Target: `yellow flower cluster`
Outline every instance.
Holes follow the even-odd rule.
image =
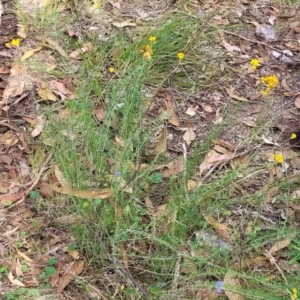
[[[11,39],[13,40],[9,43],[10,42],[5,43],[5,47],[10,48],[13,46],[14,47],[19,47],[20,45],[20,39],[18,38],[14,39]]]
[[[280,154],[273,154],[273,156],[272,156],[275,162],[278,163],[282,163],[283,161],[283,156],[280,152]]]
[[[266,88],[262,93],[263,96],[267,96],[271,90],[271,89],[275,88],[278,83],[278,79],[276,75],[271,75],[269,76],[261,77],[261,83],[265,84],[266,86]]]
[[[150,35],[149,40],[151,44],[151,45],[146,45],[141,49],[142,57],[145,59],[150,60],[153,55],[153,51],[151,46],[156,40],[157,39],[156,36],[151,36]]]
[[[150,45],[146,45],[141,49],[142,57],[149,60],[153,55],[153,51]]]
[[[251,60],[250,65],[252,66],[253,70],[256,70],[257,68],[260,64],[258,59],[256,58],[255,58]]]
[[[299,299],[297,293],[297,289],[295,288],[293,288],[292,291],[291,299],[294,300],[295,300]]]

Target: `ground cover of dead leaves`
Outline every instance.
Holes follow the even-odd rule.
[[[128,31],[160,17],[165,11],[176,8],[195,15],[214,12],[210,25],[219,28],[215,43],[217,48],[227,59],[220,64],[220,75],[226,69],[233,77],[228,83],[197,91],[184,102],[179,101],[185,96],[184,90],[175,87],[163,88],[154,97],[147,111],[147,122],[160,117],[163,124],[157,131],[157,137],[149,141],[147,158],[151,160],[158,155],[168,154],[171,159],[169,164],[154,166],[153,171],[160,170],[164,181],[160,187],[167,189],[168,177],[184,172],[185,160],[197,145],[205,140],[206,133],[212,125],[224,123],[223,108],[228,112],[239,103],[243,104],[201,161],[197,174],[187,182],[187,191],[191,192],[213,177],[216,170],[223,171],[222,167],[251,169],[250,158],[258,166],[264,166],[265,171],[229,187],[232,195],[250,195],[265,192],[265,201],[258,207],[254,207],[251,212],[256,214],[266,226],[276,227],[282,218],[288,219],[296,229],[299,223],[300,205],[296,200],[287,204],[282,198],[274,202],[280,191],[277,187],[268,188],[275,182],[288,178],[296,181],[300,166],[299,154],[291,149],[288,142],[291,134],[299,130],[299,111],[300,107],[299,82],[296,72],[299,63],[300,37],[300,19],[288,6],[267,2],[240,0],[229,4],[216,0],[183,4],[174,1],[156,2],[154,6],[138,5],[134,1],[126,3],[109,1],[100,9],[95,0],[89,9],[93,16],[100,14],[102,21],[97,21],[92,26],[87,21],[82,27],[87,31],[100,30],[99,39],[108,39],[113,28],[123,28]],[[37,113],[36,104],[49,105],[53,102],[63,103],[77,95],[71,77],[62,79],[45,78],[25,67],[20,61],[38,61],[44,64],[48,71],[56,69],[58,63],[56,57],[61,56],[79,63],[81,56],[90,52],[93,46],[92,41],[68,53],[50,37],[26,37],[29,29],[17,24],[16,18],[9,10],[9,1],[2,1],[1,17],[0,70],[0,206],[1,231],[0,244],[1,263],[3,270],[3,291],[14,290],[19,287],[40,287],[41,275],[49,266],[49,259],[58,259],[49,281],[58,294],[64,293],[65,288],[80,274],[90,275],[91,270],[79,253],[67,247],[72,241],[70,234],[58,228],[51,228],[51,219],[45,214],[39,214],[32,204],[37,192],[47,201],[54,201],[55,194],[64,194],[86,199],[109,198],[113,192],[110,188],[95,190],[76,190],[69,187],[58,166],[51,167],[51,150],[39,153],[37,161],[33,162],[32,157],[47,121],[43,115]],[[276,255],[289,246],[292,236],[276,243],[259,256],[246,258],[240,262],[239,267],[259,268],[263,262],[273,276],[282,276],[295,266],[286,267],[284,259]],[[212,216],[203,216],[219,237],[229,245],[235,241],[231,229],[238,224],[240,215],[249,213],[249,208],[238,207],[231,218],[218,220]],[[168,196],[163,200],[154,192],[144,199],[149,215],[157,217],[163,216],[169,200]],[[280,82],[265,99],[261,93],[264,87],[260,82],[260,77],[275,74]],[[217,299],[220,293],[213,289],[198,289],[192,296],[201,299]],[[100,124],[105,121],[105,106],[99,105],[93,113]],[[228,273],[223,280],[225,285],[240,286],[242,282]],[[37,5],[50,5],[52,1],[37,3],[32,2],[32,7],[24,4],[24,11],[29,14]],[[223,27],[237,22],[242,26],[233,34],[223,29]],[[124,266],[130,270],[126,245],[121,245]],[[242,295],[225,290],[220,292],[230,299],[244,299]],[[101,298],[101,292],[91,286],[90,297]],[[79,34],[77,28],[67,28],[67,34],[72,38]],[[68,118],[69,110],[65,108],[58,113],[57,118]],[[167,231],[168,218],[161,224],[157,234]],[[262,129],[257,138],[251,140],[251,133],[255,128]],[[258,68],[252,68],[250,62],[254,57],[259,60]],[[111,285],[117,290],[122,290],[122,282],[115,282]],[[48,244],[39,251],[34,251],[36,244]],[[68,4],[62,4],[60,8],[62,13],[69,10]],[[300,192],[296,189],[293,193],[293,199],[298,199]],[[47,140],[44,149],[51,149],[51,140]],[[122,141],[115,136],[115,142],[122,146]],[[48,233],[44,236],[38,233],[41,229]],[[244,230],[251,231],[249,222]],[[189,264],[192,271],[194,265],[190,262],[184,262]],[[181,272],[188,273],[187,269],[182,267]]]

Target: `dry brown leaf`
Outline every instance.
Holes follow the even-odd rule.
[[[193,129],[194,128],[188,128],[184,135],[183,136],[184,141],[189,145],[192,144],[190,143],[196,139],[196,135]]]
[[[214,144],[222,146],[231,150],[235,150],[237,146],[234,144],[226,141],[222,139],[217,139],[213,141],[214,143]]]
[[[0,51],[0,56],[6,57],[10,57],[11,59],[12,55],[10,52],[7,51]]]
[[[217,144],[216,144],[213,149],[222,154],[225,154],[229,151],[227,149]]]
[[[31,133],[31,135],[33,138],[38,136],[43,130],[45,124],[45,120],[42,115],[41,115],[36,118],[37,122],[37,123],[34,129]]]
[[[41,46],[37,47],[37,48],[26,51],[21,58],[21,61],[23,61],[34,55],[35,53],[43,49],[43,46]]]
[[[44,38],[44,37],[39,40],[43,42],[45,42],[42,40],[44,40],[48,43],[51,48],[55,49],[60,55],[66,58],[68,58],[68,56],[66,52],[59,46],[57,42],[52,40],[48,38]]]
[[[24,197],[26,193],[27,192],[24,191],[16,193],[13,194],[0,196],[0,203],[2,204],[6,204],[8,201],[15,202]]]
[[[24,129],[20,129],[21,132],[19,138],[22,143],[23,146],[25,150],[25,152],[29,153],[30,151],[29,142],[29,138],[26,131]]]
[[[200,104],[202,108],[204,111],[209,113],[213,112],[213,110],[211,106],[204,104]]]
[[[67,188],[69,187],[68,183],[63,174],[59,168],[59,167],[57,164],[54,168],[54,173],[57,179],[61,186]]]
[[[233,99],[244,102],[248,102],[248,99],[242,96],[240,96],[236,94],[235,93],[233,87],[229,87],[231,88],[226,88],[226,91],[229,96]]]
[[[22,73],[26,73],[25,72],[24,68],[19,65],[13,65],[10,70],[10,75],[7,86],[6,87],[3,93],[3,99],[4,100],[0,101],[0,107],[2,103],[4,104],[9,103],[11,103],[7,100],[12,97],[16,97],[22,95],[26,90],[27,81],[30,80]],[[28,83],[29,87],[33,84]]]
[[[287,78],[283,78],[281,81],[281,85],[285,91],[290,92],[293,90],[288,86],[287,81],[286,83]]]
[[[74,196],[79,198],[92,200],[97,199],[106,199],[112,196],[113,194],[113,190],[107,188],[101,189],[87,190],[83,190],[73,189],[66,187],[59,187],[52,185],[48,185],[50,188],[57,192],[62,194]]]
[[[180,123],[177,117],[172,115],[168,121],[169,123],[177,127],[181,124]]]
[[[71,113],[70,109],[69,108],[65,108],[63,109],[59,112],[58,116],[55,116],[55,120],[66,120],[70,117]]]
[[[227,51],[232,52],[234,51],[241,52],[241,49],[238,47],[234,45],[231,45],[224,40],[223,40],[221,44]]]
[[[62,292],[69,283],[75,278],[83,272],[84,268],[84,261],[75,261],[73,264],[63,277],[60,279],[57,291],[57,294],[61,294]]]
[[[15,272],[16,276],[19,277],[24,275],[22,269],[21,263],[19,259],[19,258],[16,259]]]
[[[179,157],[179,159],[175,161],[170,163],[167,165],[167,169],[164,169],[161,173],[164,178],[174,175],[175,175],[183,171],[184,167],[184,162],[183,157]]]
[[[96,117],[98,121],[103,121],[104,117],[105,117],[105,113],[102,107],[100,106],[99,105],[96,109]]]
[[[190,108],[189,106],[185,113],[190,116],[194,116],[196,113],[196,109],[194,107],[190,106]]]
[[[40,88],[42,89],[38,90],[38,95],[42,98],[40,99],[46,100],[57,101],[57,99],[56,95],[52,92],[50,88],[46,87],[47,88]]]
[[[0,74],[9,74],[10,72],[10,68],[6,66],[1,66],[0,69]]]
[[[218,223],[216,219],[210,216],[204,216],[204,218],[208,223],[209,224],[213,227],[218,234],[227,241],[230,241],[229,235],[230,233],[230,229],[226,226],[228,225],[224,224]]]
[[[210,150],[199,167],[200,173],[200,175],[207,169],[220,163],[230,159],[234,157],[234,155],[233,153],[228,151],[228,152],[222,154],[217,152],[214,150]]]
[[[289,246],[291,242],[291,239],[287,238],[285,239],[284,239],[275,243],[268,252],[268,254],[271,254],[276,252]]]
[[[224,278],[224,285],[226,286],[225,293],[229,300],[244,300],[244,297],[241,295],[237,293],[231,291],[229,290],[235,289],[233,290],[237,290],[242,287],[241,286],[239,279],[228,273],[227,273]]]
[[[130,19],[126,20],[125,20],[121,22],[112,22],[112,25],[117,26],[115,27],[122,28],[128,26],[136,26],[137,24],[135,22]]]
[[[294,100],[294,103],[296,108],[300,108],[300,95],[297,95]]]
[[[12,273],[13,272],[9,272],[8,277],[9,281],[14,285],[23,287],[25,286],[22,282],[17,279],[15,279]]]
[[[26,255],[26,254],[22,252],[17,248],[16,249],[16,253],[17,255],[25,260],[30,263],[41,266],[45,266],[45,263],[44,262],[40,262],[32,259]]]
[[[69,80],[67,78],[65,79],[60,81],[54,80],[48,82],[48,85],[51,90],[56,94],[60,96],[63,101],[64,101],[66,97],[71,98],[73,98],[75,94],[74,95],[73,89],[74,89],[71,83],[67,81]]]
[[[37,121],[33,118],[24,116],[21,118],[31,125],[35,126],[37,123]]]
[[[88,53],[92,51],[92,44],[90,43],[85,43],[82,48],[76,50],[72,52],[69,56],[71,58],[76,60],[80,59],[80,55],[84,53]]]
[[[57,265],[55,274],[51,277],[51,281],[50,282],[52,287],[53,287],[57,284],[59,280],[59,276],[61,268],[64,266],[65,262],[61,261],[59,261]]]
[[[193,180],[188,180],[187,185],[187,190],[189,191],[193,191],[197,186],[197,182]]]
[[[219,298],[219,294],[215,291],[217,290],[207,289],[199,289],[196,294],[198,298],[196,299],[203,300],[214,300]]]

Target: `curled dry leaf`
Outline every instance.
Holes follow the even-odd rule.
[[[287,238],[285,239],[284,239],[275,243],[268,252],[268,254],[271,254],[276,252],[289,246],[291,242],[291,239]]]
[[[294,103],[296,108],[300,108],[300,94],[298,95],[294,98]]]
[[[225,293],[229,300],[244,300],[244,298],[242,295],[232,291],[233,290],[237,290],[241,288],[241,285],[239,279],[232,275],[228,273],[227,273],[224,278],[224,285],[226,286]]]
[[[9,281],[14,285],[23,287],[25,286],[22,282],[17,279],[15,279],[12,273],[13,272],[9,272],[8,277]]]
[[[61,294],[62,292],[69,283],[75,278],[83,272],[84,268],[84,261],[75,261],[73,264],[62,278],[60,279],[57,291],[58,294]]]
[[[42,115],[41,115],[36,118],[37,122],[37,123],[34,129],[31,134],[32,137],[37,137],[41,133],[43,129],[45,124],[45,120]]]
[[[82,48],[76,50],[72,52],[69,56],[71,58],[76,60],[80,59],[80,56],[81,54],[91,52],[92,48],[92,44],[90,43],[85,43]]]
[[[62,100],[65,100],[66,97],[70,98],[74,97],[73,87],[71,83],[67,81],[69,80],[67,78],[65,79],[60,81],[54,80],[48,82],[48,85],[51,90],[56,94],[60,96]],[[65,86],[68,85],[68,87]]]
[[[200,175],[206,170],[213,166],[230,159],[234,157],[234,155],[232,152],[228,151],[227,151],[224,153],[220,153],[214,150],[210,150],[199,167],[200,173]]]

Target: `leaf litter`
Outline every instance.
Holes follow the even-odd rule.
[[[261,218],[260,226],[279,226],[280,218],[286,217],[281,201],[271,189],[266,190],[264,183],[271,184],[282,178],[283,166],[277,165],[276,156],[282,155],[287,164],[297,157],[287,146],[282,136],[297,130],[298,123],[295,111],[298,107],[297,94],[293,94],[293,101],[273,102],[271,111],[266,99],[251,92],[259,87],[258,78],[253,71],[239,79],[229,72],[231,68],[237,75],[249,70],[249,59],[258,54],[264,57],[258,60],[270,71],[277,73],[266,64],[272,59],[270,50],[276,51],[267,42],[278,38],[273,26],[281,20],[273,15],[266,20],[272,27],[258,24],[259,17],[251,11],[261,9],[262,15],[266,8],[255,2],[251,6],[248,2],[238,11],[229,4],[222,6],[211,22],[216,26],[223,26],[237,20],[256,35],[249,36],[244,32],[230,36],[225,30],[221,35],[219,52],[227,56],[227,64],[220,65],[220,71],[233,76],[232,82],[225,83],[223,87],[214,87],[207,91],[181,97],[183,91],[179,89],[174,91],[161,89],[154,97],[153,105],[147,112],[146,121],[150,123],[158,117],[164,124],[158,131],[159,135],[146,157],[147,164],[143,161],[143,168],[134,166],[133,170],[143,171],[149,167],[151,171],[160,171],[163,179],[162,186],[167,190],[169,179],[180,174],[185,174],[187,159],[205,138],[206,133],[215,124],[224,126],[219,136],[219,143],[213,143],[199,161],[198,173],[192,179],[188,179],[186,189],[191,193],[197,191],[199,181],[208,179],[207,173],[215,177],[233,168],[240,168],[248,171],[241,184],[234,185],[233,195],[244,190],[246,196],[269,191],[267,205],[260,211],[254,207],[242,210],[244,214]],[[3,207],[11,204],[10,215],[14,209],[21,211],[27,209],[23,199],[28,193],[26,182],[32,182],[31,166],[29,155],[32,145],[30,138],[38,140],[43,133],[47,120],[35,111],[32,105],[30,113],[26,116],[17,111],[21,104],[27,103],[35,84],[37,93],[42,101],[63,102],[76,96],[71,82],[63,79],[47,80],[36,78],[19,64],[0,68],[2,76],[10,74],[0,100],[1,112],[11,113],[15,111],[22,116],[23,121],[33,127],[25,131],[9,123],[0,125],[1,153],[6,152],[0,159],[3,169],[1,187],[1,203]],[[153,7],[154,13],[143,8],[132,10],[132,3],[112,3],[112,9],[105,12],[98,9],[95,1],[92,14],[104,15],[103,20],[119,29],[131,30],[153,19],[163,4]],[[114,201],[112,188],[90,189],[76,189],[67,185],[63,177],[41,168],[41,172],[37,179],[43,181],[44,187],[57,193],[88,200],[107,199]],[[26,45],[28,38],[24,28],[18,33],[22,38],[23,56],[19,55],[20,60],[34,59],[47,48],[64,57],[79,61],[94,51],[91,43],[87,43],[67,55],[60,45],[49,37],[38,41],[44,46],[35,45],[30,42]],[[176,218],[177,210],[168,212],[173,200],[168,196],[159,198],[160,204],[154,203],[151,197],[145,197],[145,203],[150,219],[161,218],[162,222],[151,228],[150,233],[158,237],[170,231],[169,227]],[[240,225],[242,219],[239,208],[230,216],[219,221],[215,215],[204,215],[203,218],[219,236],[228,242],[236,241],[238,233],[233,229]],[[58,285],[57,293],[62,293],[86,267],[84,263],[68,254],[73,260],[62,275],[63,262],[58,264],[51,283]],[[228,272],[224,277],[224,292],[228,299],[245,299],[240,292],[243,286],[242,280]],[[275,122],[280,107],[284,107],[284,119],[290,121],[282,125],[280,134],[272,132],[262,126],[274,112]],[[269,247],[270,262],[268,266],[272,272],[278,272],[278,268],[274,268],[274,259],[280,261],[276,254],[289,246],[292,240],[287,238],[274,243]],[[225,105],[231,109],[236,101],[243,102],[243,106],[238,113],[238,119],[227,124],[223,112]],[[9,273],[7,277],[13,286],[27,286],[17,278],[22,276],[21,260],[17,258],[14,271]],[[257,115],[254,128],[263,128],[262,138],[253,141],[249,122],[245,121],[249,113]],[[133,262],[129,255],[132,248],[122,242],[119,247],[125,265],[128,270]],[[25,228],[22,220],[14,217],[15,231],[5,231],[12,238],[22,228],[29,231],[34,230],[27,221]],[[210,289],[198,289],[195,293],[203,299],[215,299],[218,295]],[[105,122],[106,115],[105,106],[99,105],[94,112],[98,122]],[[199,12],[213,12],[218,5],[215,1],[208,1]],[[252,160],[258,165],[268,164],[265,169],[266,177],[252,169]],[[281,86],[288,92],[290,86],[294,86],[293,79],[284,79]],[[66,119],[70,116],[68,109],[64,107],[58,114],[59,118]],[[297,45],[285,43],[285,54],[295,50]],[[0,54],[6,57],[12,56],[12,49],[1,49]],[[259,150],[246,152],[253,142],[260,144]],[[197,14],[192,5],[186,4],[183,10]],[[255,257],[251,262],[247,252],[244,262],[248,259],[249,265],[255,264]],[[124,142],[118,137],[117,145],[125,148]],[[228,16],[232,10],[237,13],[231,21]],[[47,254],[35,262],[45,263]],[[30,261],[29,257],[18,251],[18,255]],[[246,162],[240,157],[246,157],[248,169],[242,165]],[[64,233],[66,240],[72,239],[68,233]],[[291,168],[284,171],[291,177]],[[158,245],[155,241],[151,241],[152,248]],[[165,163],[159,164],[156,159],[162,159]],[[259,75],[265,76],[264,72],[258,69]],[[229,96],[232,103],[225,103]],[[248,24],[255,24],[256,28],[251,28]],[[170,9],[171,5],[167,2],[166,9]],[[126,180],[123,187],[126,194],[126,184]],[[294,58],[289,54],[289,62]],[[6,42],[12,41],[10,35]],[[41,223],[46,226],[45,221],[41,219]],[[140,249],[147,251],[141,244]],[[118,215],[122,214],[119,206]],[[254,190],[249,189],[252,183]],[[61,241],[60,247],[66,242]],[[284,149],[278,149],[282,144]],[[281,63],[288,63],[282,59]],[[252,226],[249,221],[248,228]],[[153,163],[151,167],[147,163]]]

